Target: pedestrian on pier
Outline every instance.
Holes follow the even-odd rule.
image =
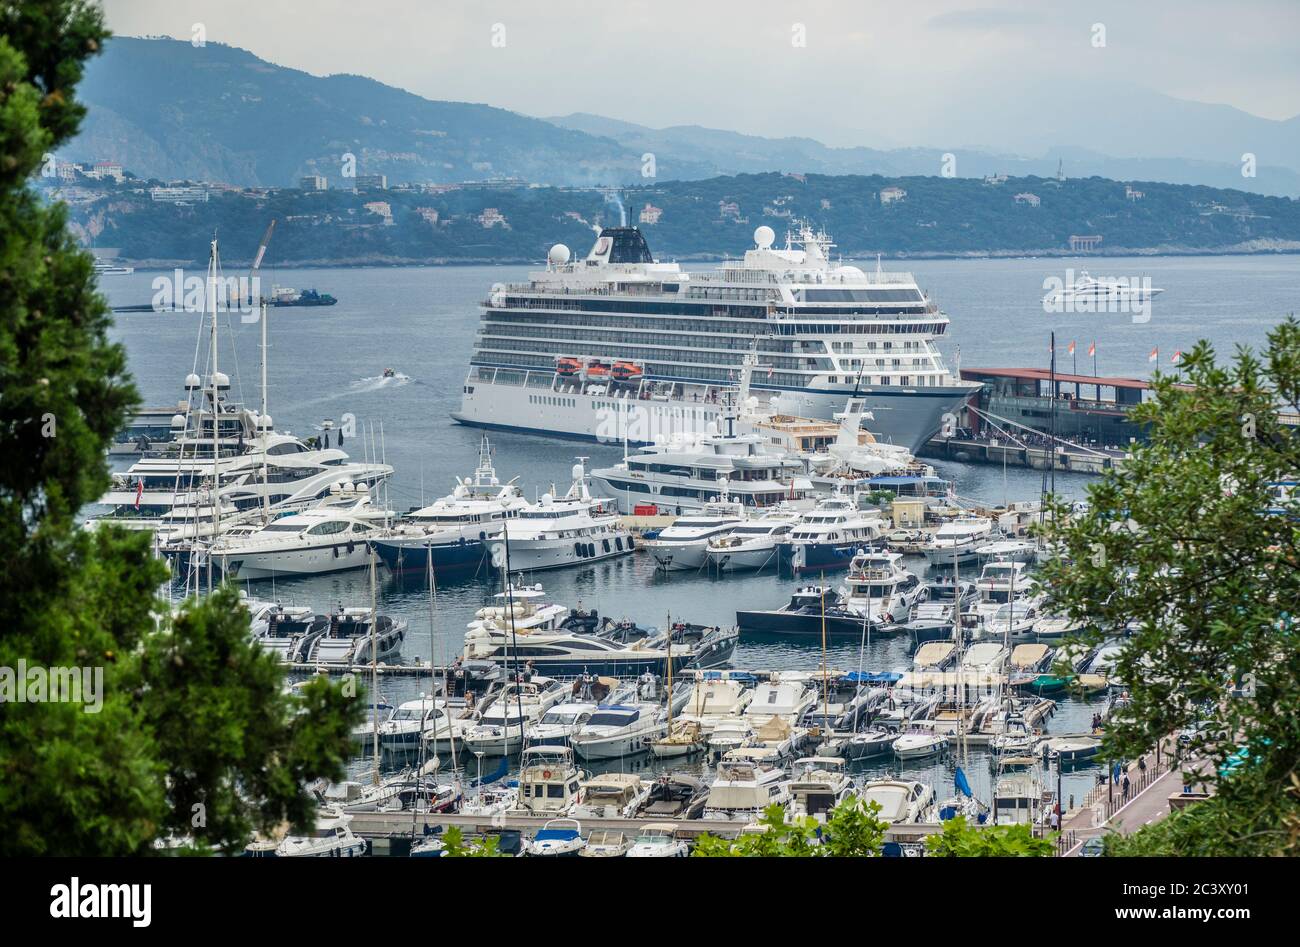
[[[1130,790],[1130,780],[1128,775],[1126,772],[1123,776],[1121,784],[1122,796],[1124,801],[1128,801]]]
[[[1140,757],[1138,761],[1138,768],[1141,773],[1145,773],[1147,768],[1145,757]]]

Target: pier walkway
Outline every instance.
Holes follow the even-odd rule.
[[[1180,757],[1176,738],[1168,737],[1142,757],[1140,761],[1132,761],[1120,772],[1120,779],[1112,783],[1110,779],[1094,787],[1078,808],[1072,808],[1065,813],[1059,844],[1060,854],[1067,857],[1077,856],[1087,839],[1111,833],[1130,834],[1164,817],[1181,804],[1206,797],[1204,793],[1184,793],[1185,786],[1183,774],[1187,769],[1194,772],[1204,769],[1205,761],[1187,761]],[[1124,774],[1129,778],[1130,789],[1127,800],[1123,796],[1121,787]]]

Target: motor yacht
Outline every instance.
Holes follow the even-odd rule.
[[[790,799],[787,777],[782,769],[746,761],[722,761],[718,765],[715,779],[711,785],[701,817],[705,820],[723,820],[733,822],[749,823],[757,820],[769,804],[785,805]]]
[[[465,749],[470,753],[491,757],[512,755],[523,745],[528,728],[541,719],[546,712],[569,696],[569,688],[554,678],[532,675],[528,679],[507,682],[491,701],[480,709],[477,723],[464,729],[459,737]]]
[[[855,784],[847,773],[845,760],[834,757],[819,756],[796,760],[791,768],[794,775],[789,785],[791,799],[787,807],[787,819],[811,817],[823,823],[833,808],[855,792]]]
[[[845,608],[860,614],[874,628],[899,625],[910,621],[914,607],[928,596],[928,587],[913,573],[903,567],[903,555],[893,552],[864,552],[853,556],[842,594]]]
[[[522,753],[520,773],[517,780],[519,788],[517,813],[522,814],[549,814],[566,813],[582,798],[581,783],[588,775],[574,764],[573,752],[569,747],[555,746],[526,747]]]
[[[582,799],[570,810],[575,818],[631,819],[649,797],[652,785],[633,773],[606,773],[592,776],[581,783]]]
[[[649,552],[661,569],[667,571],[697,571],[705,565],[710,541],[726,536],[745,521],[743,508],[738,501],[722,500],[706,504],[702,509],[677,518],[654,537],[643,539],[642,548]]]
[[[318,810],[315,824],[310,833],[303,835],[287,835],[280,840],[256,839],[246,847],[245,854],[256,857],[358,857],[364,855],[368,849],[368,842],[354,834],[350,827],[352,816],[332,807],[322,807]]]
[[[929,820],[934,800],[934,793],[932,787],[914,780],[886,777],[866,781],[860,786],[858,794],[864,803],[869,804],[873,802],[880,806],[878,818],[890,824],[912,824]]]
[[[627,853],[628,858],[669,857],[688,857],[690,848],[685,840],[677,838],[678,823],[664,822],[645,824],[640,828]]]
[[[781,560],[794,572],[814,571],[819,572],[849,568],[854,556],[880,539],[888,529],[888,524],[875,509],[861,509],[852,497],[836,496],[821,500],[814,509],[801,515],[780,547]]]
[[[373,623],[370,608],[348,607],[341,604],[328,616],[328,625],[322,634],[306,644],[300,651],[300,662],[319,665],[351,665],[386,661],[399,653],[409,624],[405,619],[382,615],[376,616]]]
[[[665,708],[653,704],[637,703],[633,704],[612,704],[600,706],[570,740],[577,757],[584,760],[618,759],[645,753],[657,741],[668,734],[668,722]]]
[[[976,549],[987,542],[993,528],[993,523],[988,517],[965,515],[943,523],[923,549],[923,553],[931,567],[949,568],[977,561]]]
[[[565,495],[544,494],[537,503],[523,507],[506,520],[500,538],[489,543],[490,551],[512,570],[533,571],[586,564],[629,554],[633,551],[635,542],[631,533],[622,523],[616,509],[609,501],[595,499],[591,496],[584,458],[578,458],[578,462],[572,469],[573,483]]]
[[[718,571],[755,571],[778,564],[780,544],[788,537],[799,517],[798,512],[783,505],[751,518],[733,527],[730,531],[709,540],[705,552],[707,566]]]

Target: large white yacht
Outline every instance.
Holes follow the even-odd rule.
[[[632,534],[622,523],[612,503],[591,497],[584,457],[572,468],[573,483],[565,495],[544,494],[537,503],[523,507],[507,520],[501,541],[490,543],[494,556],[500,548],[502,563],[517,571],[534,571],[588,563],[632,553],[634,545]]]
[[[273,429],[272,418],[228,401],[230,379],[219,371],[204,384],[195,373],[186,377],[184,386],[192,401],[197,391],[200,403],[173,417],[174,439],[133,463],[128,470],[114,475],[112,489],[97,502],[111,509],[93,521],[106,521],[129,528],[155,531],[162,540],[174,540],[223,532],[235,523],[305,508],[329,496],[332,486],[347,483],[369,490],[389,478],[394,470],[388,464],[352,461],[340,447],[330,447],[328,431],[322,440],[307,441]],[[218,516],[211,506],[218,496],[221,508]]]
[[[916,575],[904,567],[902,554],[890,552],[863,552],[853,558],[844,588],[844,607],[864,616],[871,625],[895,625],[910,621],[914,606],[928,596],[928,589]]]
[[[811,571],[816,572],[848,568],[857,553],[883,536],[890,528],[878,509],[861,509],[854,498],[846,496],[832,496],[819,502],[815,508],[802,515],[781,547],[781,556],[794,572]]]
[[[942,567],[958,566],[977,560],[977,550],[988,541],[993,529],[993,522],[987,516],[963,515],[941,525],[928,543],[923,546],[923,552],[931,566]]]
[[[452,493],[406,515],[395,526],[372,538],[371,545],[388,568],[394,571],[421,571],[432,568],[436,574],[480,568],[486,556],[486,541],[500,535],[502,521],[529,505],[515,482],[501,484],[493,465],[490,446],[486,434],[481,441],[479,463],[472,476],[459,479]]]
[[[697,513],[690,513],[679,517],[653,537],[643,539],[642,544],[664,571],[683,570],[699,570],[705,563],[708,546],[711,541],[728,534],[744,522],[744,509],[738,501],[721,500],[707,505]]]
[[[552,246],[545,269],[531,274],[528,283],[495,286],[483,307],[481,327],[456,420],[470,425],[591,438],[612,443],[654,444],[656,437],[684,431],[703,433],[721,420],[721,393],[733,384],[745,353],[757,354],[763,369],[755,378],[755,394],[775,414],[828,419],[852,396],[862,399],[879,438],[914,451],[940,428],[944,414],[956,411],[977,386],[949,370],[933,342],[946,332],[950,320],[907,273],[868,272],[833,258],[831,238],[803,223],[776,249],[773,229],[762,225],[754,232],[755,248],[709,272],[686,272],[677,263],[656,262],[640,230],[628,227],[603,229],[585,259],[574,260],[564,245]]]
[[[705,552],[707,562],[710,567],[719,571],[736,571],[759,570],[777,563],[780,544],[788,537],[799,517],[799,512],[783,504],[766,511],[762,515],[751,517],[724,533],[709,539]]]

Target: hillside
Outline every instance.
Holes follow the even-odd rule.
[[[629,220],[642,226],[656,255],[666,258],[715,258],[747,249],[755,226],[768,223],[780,234],[793,219],[805,218],[826,228],[848,256],[893,255],[1067,254],[1071,235],[1101,235],[1100,253],[1300,250],[1300,201],[1203,187],[1144,183],[1134,188],[1102,178],[1057,181],[1040,178],[1013,178],[994,185],[971,179],[757,174],[622,189]],[[71,214],[73,227],[88,243],[119,248],[124,259],[160,264],[201,261],[206,245],[194,235],[220,232],[230,264],[250,256],[269,219],[279,220],[271,257],[278,264],[354,264],[542,260],[549,245],[560,241],[585,254],[595,227],[617,223],[621,215],[601,191],[538,187],[457,187],[305,192],[294,189],[210,192],[206,201],[177,204],[154,201],[143,183],[79,188]],[[886,204],[889,187],[906,194]]]
[[[243,50],[210,42],[201,49],[182,41],[116,37],[89,66],[81,95],[90,108],[83,132],[65,152],[73,160],[111,159],[145,177],[223,182],[246,186],[284,186],[315,172],[340,185],[342,155],[355,154],[357,174],[385,173],[391,183],[454,181],[507,177],[552,184],[619,183],[640,179],[639,156],[614,142],[485,105],[428,100],[364,77],[347,75],[320,77],[270,64]]]

